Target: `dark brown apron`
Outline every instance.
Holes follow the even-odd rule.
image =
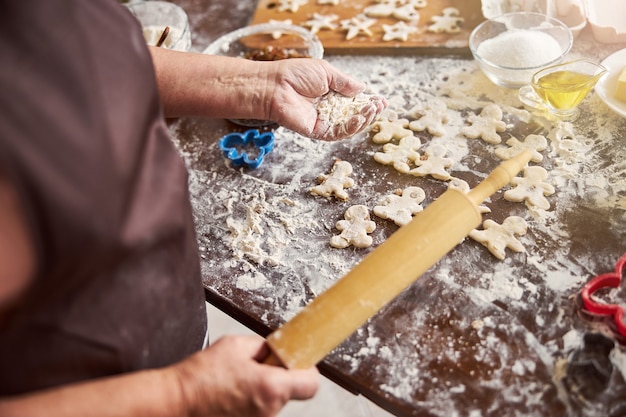
[[[162,116],[151,59],[136,20],[115,0],[36,0],[28,1],[2,1],[3,9],[0,18],[0,164],[22,200],[37,251],[37,276],[16,309],[0,327],[0,397],[123,372],[168,365],[201,348],[206,326],[206,318],[193,221],[187,190],[187,174],[183,163],[170,138]]]

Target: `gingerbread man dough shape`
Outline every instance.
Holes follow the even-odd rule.
[[[427,0],[405,0],[407,4],[408,4],[415,8],[415,9],[419,9],[427,7],[428,4]]]
[[[409,223],[412,219],[413,215],[423,210],[421,204],[425,198],[425,192],[421,187],[411,186],[402,191],[398,190],[397,194],[391,194],[384,197],[377,206],[374,207],[373,211],[376,216],[393,221],[397,226],[403,226]]]
[[[446,133],[443,125],[449,121],[446,104],[442,100],[436,99],[429,103],[424,105],[419,104],[415,106],[409,111],[409,115],[418,119],[410,122],[408,126],[411,130],[418,132],[426,130],[434,136],[442,136]]]
[[[398,4],[398,2],[394,0],[382,0],[373,5],[366,7],[363,12],[366,16],[374,18],[385,18],[392,17],[398,20],[405,21],[412,21],[416,24],[419,19],[419,13],[416,9],[417,7],[413,4],[409,3],[403,4]]]
[[[383,18],[390,17],[396,8],[396,0],[382,0],[373,5],[367,7],[362,11],[366,16],[374,18]]]
[[[474,229],[469,233],[469,237],[485,246],[495,257],[501,260],[505,258],[506,254],[505,250],[508,248],[516,252],[525,252],[524,245],[515,237],[523,235],[527,232],[527,223],[523,218],[516,216],[510,216],[505,219],[501,225],[490,219],[486,220],[483,224],[483,230]]]
[[[371,128],[373,132],[377,132],[372,138],[373,143],[382,144],[390,142],[393,139],[401,139],[405,137],[413,135],[413,130],[408,129],[409,123],[408,119],[401,118],[391,120],[387,118],[382,118],[372,124]]]
[[[461,30],[460,25],[464,22],[464,18],[460,17],[460,13],[458,9],[454,7],[448,7],[443,9],[441,16],[433,16],[432,18],[433,24],[428,27],[428,31],[438,33],[459,33]]]
[[[336,248],[345,248],[351,245],[360,248],[370,247],[374,239],[367,234],[372,232],[376,229],[376,224],[370,220],[369,209],[363,205],[355,205],[348,208],[344,215],[344,220],[337,221],[336,227],[341,233],[330,238],[330,245]]]
[[[349,177],[353,172],[352,165],[346,161],[337,161],[334,164],[329,175],[321,175],[317,178],[322,183],[319,185],[311,188],[311,194],[327,197],[334,196],[341,200],[346,201],[349,199],[347,192],[343,190],[354,185],[354,180]]]
[[[479,115],[472,114],[468,117],[468,121],[472,126],[466,126],[461,129],[461,133],[465,136],[471,139],[481,138],[486,142],[492,144],[497,144],[501,143],[501,138],[497,132],[502,132],[506,130],[506,124],[502,120],[503,113],[500,107],[495,104],[489,104],[484,107]]]
[[[432,144],[425,152],[425,156],[416,161],[418,167],[411,170],[410,174],[417,176],[423,176],[430,175],[437,179],[444,180],[448,180],[452,178],[450,173],[445,170],[452,165],[453,160],[445,157],[447,150],[442,144]]]
[[[405,4],[405,5],[398,7],[393,11],[392,16],[397,19],[403,21],[412,21],[416,24],[420,17],[419,13],[412,4]]]
[[[547,140],[544,136],[532,134],[526,137],[524,141],[519,141],[516,137],[512,137],[505,143],[510,147],[497,147],[494,152],[499,158],[506,160],[511,159],[527,149],[531,151],[532,153],[531,161],[538,163],[543,160],[543,156],[540,152],[545,150],[548,145]]]
[[[410,34],[419,32],[417,31],[419,30],[415,27],[407,25],[403,22],[399,22],[393,25],[388,25],[384,24],[382,25],[384,32],[382,39],[383,41],[387,41],[398,40],[403,42],[407,41]]]
[[[401,139],[398,145],[390,143],[385,144],[383,147],[383,152],[376,152],[374,155],[374,159],[378,162],[384,165],[391,165],[398,171],[402,173],[409,173],[411,169],[411,165],[415,166],[420,157],[418,150],[421,145],[420,139],[412,135]]]
[[[525,201],[528,207],[537,207],[541,209],[547,210],[551,207],[548,201],[544,196],[552,195],[556,190],[553,186],[545,182],[548,176],[547,170],[539,166],[530,166],[525,169],[522,177],[516,177],[511,180],[511,185],[515,186],[515,188],[508,190],[504,193],[504,198],[509,201],[516,202],[520,202]]]

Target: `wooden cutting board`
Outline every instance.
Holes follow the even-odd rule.
[[[480,0],[427,0],[426,7],[418,9],[419,17],[418,21],[404,21],[408,25],[414,27],[418,30],[411,34],[406,41],[397,40],[383,41],[385,31],[383,25],[394,25],[402,20],[393,17],[375,18],[375,22],[369,28],[371,36],[360,34],[350,40],[346,40],[347,30],[341,28],[341,21],[348,20],[363,14],[366,7],[377,5],[375,0],[357,0],[339,1],[339,5],[319,5],[316,0],[309,0],[303,5],[296,7],[297,11],[285,10],[283,0],[259,0],[253,17],[250,24],[266,23],[271,20],[280,21],[290,20],[294,25],[303,25],[317,13],[322,16],[333,15],[338,17],[332,22],[337,25],[337,29],[322,29],[317,34],[324,46],[326,54],[457,54],[470,55],[468,43],[470,33],[483,19]],[[463,19],[459,26],[458,33],[434,32],[428,29],[439,16],[443,16],[444,9],[454,6],[459,12],[459,17]]]

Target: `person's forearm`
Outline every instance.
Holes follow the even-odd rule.
[[[160,417],[185,416],[186,410],[180,384],[176,374],[167,368],[161,370],[144,371],[83,383],[70,385],[11,398],[0,398],[0,417],[33,417],[46,416],[81,417],[96,416],[100,417],[117,416],[131,417],[140,416]]]
[[[156,74],[159,91],[166,117],[193,116],[243,118],[265,118],[268,112],[264,94],[266,86],[261,82],[266,79],[266,74],[259,74],[265,66],[248,60],[222,57],[196,53],[182,53],[161,48],[150,47]]]
[[[366,128],[379,116],[387,104],[383,97],[375,95],[367,95],[359,101],[359,105],[350,107],[353,111],[346,115],[343,109],[337,112],[346,116],[336,121],[320,116],[317,106],[332,91],[352,103],[354,97],[363,92],[365,85],[342,72],[326,61],[317,59],[288,59],[263,62],[193,53],[176,52],[161,48],[151,47],[151,52],[161,99],[166,117],[197,116],[238,119],[259,119],[272,121],[307,137],[328,140],[336,140],[350,137]]]

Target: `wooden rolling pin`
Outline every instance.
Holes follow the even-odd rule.
[[[267,343],[272,353],[264,362],[289,368],[308,368],[314,366],[396,296],[415,281],[425,272],[465,238],[469,232],[480,225],[482,219],[477,207],[486,199],[511,181],[530,161],[531,151],[525,151],[516,157],[504,162],[493,170],[488,177],[467,194],[450,188],[423,211],[417,214],[410,223],[400,228],[382,244],[368,255],[352,270],[304,308],[299,314],[268,336]]]

